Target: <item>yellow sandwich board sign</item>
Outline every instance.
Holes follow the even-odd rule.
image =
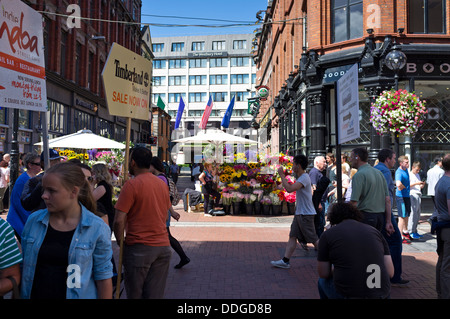
[[[104,85],[107,104],[110,115],[145,120],[149,120],[150,104],[150,92],[151,78],[150,80],[152,66],[151,61],[116,43],[113,43],[102,73],[102,77]]]

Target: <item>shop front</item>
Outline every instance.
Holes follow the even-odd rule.
[[[348,142],[340,146],[343,152],[349,152],[356,147],[367,147],[369,154],[369,161],[373,164],[381,148],[394,148],[395,140],[393,136],[377,134],[370,121],[370,105],[382,92],[397,87],[414,93],[421,99],[425,100],[428,111],[423,124],[415,136],[399,136],[399,155],[408,155],[411,163],[420,160],[424,178],[428,169],[434,165],[434,158],[450,152],[450,62],[450,45],[436,44],[396,44],[392,38],[388,36],[383,41],[375,42],[375,37],[368,37],[364,46],[325,54],[320,56],[312,50],[302,56],[299,73],[287,79],[286,93],[281,91],[279,97],[286,100],[278,104],[278,112],[280,124],[280,145],[290,146],[293,151],[290,155],[300,153],[306,154],[312,163],[314,157],[336,151],[335,130],[335,82],[356,62],[359,67],[359,112],[360,138]],[[407,63],[396,73],[386,66],[386,55],[395,47],[405,54]]]

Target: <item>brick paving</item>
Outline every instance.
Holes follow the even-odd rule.
[[[189,264],[178,270],[173,268],[179,261],[178,255],[173,252],[166,290],[165,298],[170,299],[318,299],[316,261],[317,254],[312,247],[306,253],[299,245],[291,260],[291,269],[279,269],[271,266],[270,261],[279,259],[283,255],[288,237],[290,223],[292,216],[286,215],[278,216],[234,216],[230,215],[208,217],[199,212],[184,212],[182,202],[174,208],[181,214],[180,221],[171,221],[171,233],[181,244],[191,260]],[[419,232],[425,235],[423,240],[414,242],[410,245],[403,245],[403,278],[411,280],[407,287],[391,287],[391,299],[436,299],[435,284],[435,266],[437,259],[435,238],[429,232],[429,225],[424,214],[419,226]],[[181,192],[186,183],[181,176],[178,187]]]

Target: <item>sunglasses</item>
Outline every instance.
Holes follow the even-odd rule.
[[[39,166],[42,164],[39,163],[32,162],[28,164]]]

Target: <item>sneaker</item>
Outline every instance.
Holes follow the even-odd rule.
[[[420,239],[424,236],[422,235],[420,235],[416,232],[412,233],[410,233],[411,238],[414,239]]]
[[[277,261],[271,261],[271,263],[274,267],[283,268],[287,269],[290,268],[290,264],[288,263],[286,263],[281,259]]]
[[[404,239],[405,238],[411,241],[413,239],[410,234],[411,233],[407,233],[403,232],[402,234]]]
[[[410,281],[408,280],[401,279],[398,281],[394,281],[396,282],[391,281],[391,284],[397,286],[407,286],[405,285],[409,284]]]
[[[411,244],[411,240],[407,239],[409,238],[403,237],[402,243],[405,244]]]

